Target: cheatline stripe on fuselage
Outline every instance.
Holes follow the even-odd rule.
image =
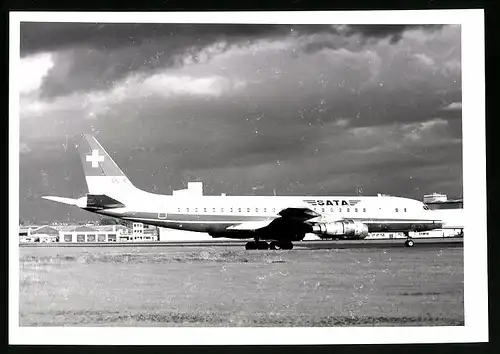
[[[130,220],[134,220],[147,222],[148,221],[155,222],[172,223],[193,224],[237,224],[242,223],[247,221],[216,221],[194,220],[187,221],[185,220],[183,221],[167,219],[157,219],[159,218],[153,219],[140,218],[132,217],[125,217],[124,219]],[[263,219],[258,221],[269,221]]]
[[[138,212],[127,212],[119,216],[123,218],[132,218],[137,219],[139,218],[166,221],[172,221],[172,220],[180,222],[202,221],[209,222],[237,222],[260,221],[271,220],[282,217],[278,215],[231,215],[227,214],[223,215],[197,214],[186,214],[164,213]],[[166,218],[160,218],[158,214],[164,214]]]
[[[123,217],[123,219],[137,220],[148,221],[156,221],[174,223],[198,223],[215,224],[220,223],[235,224],[239,223],[248,222],[248,220],[234,220],[230,221],[226,220],[220,220],[216,221],[212,220],[211,221],[205,220],[183,220],[161,219],[157,218],[153,219],[149,218],[127,217]],[[424,224],[429,224],[438,223],[438,221],[432,220],[384,220],[386,219],[375,220],[357,220],[366,224],[378,223],[403,224],[407,223]],[[272,221],[271,217],[267,219],[263,218],[255,221]],[[341,219],[337,220],[341,222]],[[343,219],[346,220],[351,220],[349,219]]]
[[[125,219],[130,219],[148,221],[159,221],[173,223],[226,223],[230,224],[257,221],[270,221],[282,217],[278,215],[268,215],[264,216],[250,215],[216,215],[194,214],[170,214],[165,213],[166,218],[159,218],[158,213],[142,212],[128,212],[119,216]],[[381,218],[363,218],[355,217],[351,218],[345,215],[337,220],[354,220],[368,224],[373,223],[392,223],[390,224],[405,223],[430,224],[439,222],[439,220],[403,219]],[[322,220],[322,222],[326,222],[326,220]]]

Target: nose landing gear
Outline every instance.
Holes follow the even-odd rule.
[[[409,236],[409,232],[405,232],[404,234],[407,238],[407,240],[405,242],[405,247],[412,247],[414,246],[414,242],[412,238]]]

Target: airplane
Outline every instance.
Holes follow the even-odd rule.
[[[250,250],[277,249],[288,250],[293,249],[293,242],[302,241],[307,233],[312,233],[322,238],[363,239],[371,232],[403,232],[406,237],[405,246],[412,247],[414,242],[409,233],[442,228],[442,223],[424,203],[412,199],[389,196],[197,196],[162,195],[151,193],[135,187],[100,144],[94,136],[82,134],[82,140],[77,146],[82,161],[88,192],[85,196],[76,199],[45,195],[44,199],[79,207],[90,212],[126,220],[167,228],[207,233],[214,238],[254,239],[246,243],[245,249]]]

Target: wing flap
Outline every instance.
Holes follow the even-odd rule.
[[[248,231],[260,229],[268,226],[272,221],[273,220],[266,220],[262,221],[253,221],[245,222],[235,225],[228,227],[227,230],[239,230],[244,231],[242,230]]]

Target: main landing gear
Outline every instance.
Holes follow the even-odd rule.
[[[261,241],[255,240],[257,241],[254,241],[246,243],[245,248],[247,250],[265,250],[269,249],[269,246],[267,242]]]
[[[272,241],[269,245],[267,242],[263,241],[255,240],[257,241],[253,241],[246,243],[245,248],[247,250],[265,250],[269,249],[276,250],[289,250],[293,249],[293,245],[292,242],[288,241],[284,241],[280,242],[276,241]]]
[[[272,241],[270,244],[270,249],[277,250],[289,250],[293,249],[293,243],[289,241],[281,241],[283,242]]]
[[[409,232],[405,232],[404,234],[407,238],[407,240],[405,242],[405,246],[408,247],[412,247],[414,246],[414,242],[410,236],[409,237]]]

